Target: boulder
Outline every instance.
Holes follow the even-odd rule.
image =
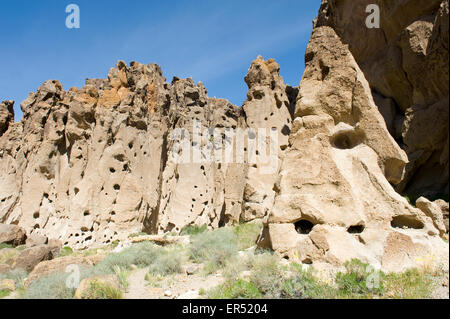
[[[0,243],[11,244],[9,245],[17,246],[21,245],[25,243],[26,235],[26,233],[24,229],[16,225],[2,224],[0,224]]]
[[[8,262],[12,268],[17,269],[22,269],[30,273],[40,262],[52,259],[54,255],[52,250],[55,248],[47,245],[40,245],[29,248],[27,248],[22,251],[16,256]]]
[[[440,207],[436,204],[430,201],[424,197],[420,197],[420,198],[416,200],[416,206],[423,212],[432,219],[433,222],[435,227],[440,231],[441,236],[445,234],[448,230],[448,226],[446,227],[445,223],[444,222],[444,215]],[[447,224],[448,225],[448,221]]]
[[[436,205],[441,209],[443,220],[447,234],[449,231],[449,203],[444,200],[440,199],[437,200],[433,202]]]
[[[34,234],[29,235],[26,240],[26,245],[27,247],[31,247],[40,245],[44,245],[48,243],[48,238],[44,236],[38,234],[32,233]]]
[[[26,279],[26,286],[34,281],[35,281],[44,276],[47,276],[53,273],[65,272],[68,266],[73,265],[77,265],[81,267],[90,267],[95,266],[93,262],[90,258],[86,257],[79,257],[67,256],[65,257],[61,257],[50,260],[43,261],[36,265]]]

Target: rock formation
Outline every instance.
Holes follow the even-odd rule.
[[[0,222],[25,229],[30,260],[44,260],[50,258],[44,248],[55,242],[78,249],[105,245],[143,231],[150,234],[178,233],[186,226],[194,224],[216,228],[241,221],[264,219],[265,226],[257,244],[274,249],[279,255],[305,263],[340,265],[354,257],[389,271],[413,267],[426,258],[448,258],[448,245],[439,237],[448,235],[448,203],[420,198],[414,208],[402,195],[433,197],[448,193],[448,1],[378,1],[381,11],[381,29],[367,29],[365,8],[371,1],[323,0],[305,56],[306,68],[298,89],[286,85],[280,75],[280,66],[272,59],[257,58],[251,65],[245,80],[249,88],[247,99],[240,108],[223,99],[209,98],[203,83],[175,77],[169,85],[158,65],[118,62],[105,79],[87,79],[84,88],[64,90],[58,80],[47,81],[21,104],[24,119],[14,124],[13,100],[0,103]],[[5,242],[24,242],[25,234],[14,236],[2,231]]]
[[[246,179],[247,173],[251,176],[262,176],[246,162],[217,163],[206,156],[218,146],[209,138],[208,129],[215,128],[221,138],[226,128],[232,130],[265,127],[264,117],[272,127],[279,128],[281,138],[286,146],[291,120],[289,93],[296,89],[284,86],[277,63],[259,58],[253,63],[248,76],[250,90],[249,99],[242,110],[225,100],[208,97],[204,86],[189,79],[174,79],[171,85],[165,82],[158,65],[144,65],[134,62],[129,66],[121,61],[110,71],[107,80],[89,79],[81,90],[73,88],[65,92],[58,81],[47,81],[21,104],[24,116],[20,123],[12,123],[12,102],[2,102],[1,114],[3,135],[0,141],[1,154],[0,163],[0,222],[20,225],[30,234],[39,234],[60,240],[66,245],[78,248],[109,243],[126,238],[129,234],[144,231],[151,233],[178,232],[184,227],[191,224],[205,225],[215,228],[244,219],[262,218],[272,205],[274,194],[272,190],[276,174],[270,175],[263,190],[257,177]],[[180,139],[179,132],[187,135],[192,154],[196,148],[201,156],[197,162],[192,156],[188,162],[172,161],[172,153]],[[255,189],[269,199],[265,202],[247,203],[244,210],[244,187],[248,198],[257,198],[248,189]],[[258,103],[258,89],[270,100]],[[194,135],[200,132],[204,135],[197,143]]]
[[[448,158],[437,163],[428,157],[420,166],[411,163],[412,150],[425,149],[417,143],[408,143],[408,137],[414,135],[434,139],[431,152],[444,154],[449,140],[442,133],[448,129],[448,84],[439,83],[434,90],[427,91],[425,83],[411,87],[410,101],[402,100],[405,91],[398,86],[410,84],[403,70],[408,64],[390,66],[384,59],[395,59],[396,55],[387,51],[381,31],[369,32],[362,19],[350,19],[350,15],[366,8],[365,2],[335,1],[323,1],[305,56],[306,67],[300,86],[289,143],[282,166],[274,206],[266,221],[266,227],[259,241],[259,245],[273,248],[279,255],[306,263],[328,263],[337,266],[352,258],[357,258],[388,271],[399,270],[416,266],[425,259],[444,260],[448,258],[448,246],[438,237],[446,232],[442,214],[438,208],[418,201],[418,209],[412,206],[394,190],[389,182],[400,185],[397,189],[407,188],[427,194],[448,193]],[[381,114],[387,105],[396,105],[404,101],[406,115],[403,121],[403,142],[409,158],[390,134],[396,130],[390,130]],[[428,118],[422,118],[422,125],[414,128],[407,123],[422,111]],[[436,14],[435,29],[440,28],[440,17],[447,6],[445,0]],[[420,67],[429,68],[423,63],[441,63],[436,57],[424,58]],[[433,171],[440,174],[432,186],[424,181],[434,175]],[[445,67],[434,75],[442,81],[441,73],[449,66],[447,61]],[[403,29],[399,27],[396,33],[390,29],[392,38]],[[432,171],[425,170],[428,165],[434,166]],[[387,0],[381,8],[387,10]],[[419,41],[429,40],[419,35]],[[435,38],[445,33],[439,31]],[[419,16],[410,17],[414,22]],[[435,125],[428,136],[429,128]],[[420,170],[423,176],[416,176]],[[418,112],[409,117],[410,112]],[[360,35],[355,34],[364,28]]]
[[[315,22],[315,27],[324,26],[331,26],[344,44],[348,44],[350,50],[369,83],[376,103],[384,117],[391,133],[406,152],[409,160],[403,180],[397,187],[398,191],[408,194],[413,198],[421,196],[434,197],[448,193],[449,171],[448,145],[449,89],[448,79],[449,75],[448,53],[449,33],[449,0],[411,0],[401,1],[381,0],[375,1],[323,0],[318,17]],[[367,28],[365,22],[367,16],[366,7],[374,2],[380,7],[380,28]]]

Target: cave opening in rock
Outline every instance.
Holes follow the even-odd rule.
[[[413,216],[405,215],[394,216],[391,222],[391,226],[394,228],[411,229],[422,229],[424,228],[424,224]]]
[[[363,232],[365,227],[362,225],[353,225],[349,227],[348,226],[347,232],[352,234],[356,234],[361,233]]]
[[[298,221],[294,224],[295,226],[296,231],[300,234],[309,234],[314,226],[315,225],[311,222],[305,219],[303,219]]]

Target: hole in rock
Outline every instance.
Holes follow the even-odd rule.
[[[115,173],[115,169],[111,167],[110,169],[109,169],[111,173]]]
[[[35,212],[33,215],[34,220],[35,219],[38,219],[40,215],[39,212]]]
[[[401,228],[406,229],[404,228],[419,229],[423,229],[424,227],[424,223],[419,220],[418,220],[412,216],[404,215],[400,215],[394,217],[391,222],[391,226],[394,228]]]
[[[79,191],[79,189],[78,188],[74,188],[74,192],[76,196],[77,195]]]
[[[285,136],[289,136],[290,132],[291,132],[290,128],[286,125],[284,125],[281,131],[281,133]]]
[[[113,186],[114,190],[120,190],[120,185],[116,184]]]
[[[89,211],[85,211],[83,215],[85,216],[89,216],[90,214],[90,212]]]
[[[362,233],[363,232],[365,227],[362,225],[353,225],[349,227],[348,226],[347,232],[350,233],[354,234],[358,233]]]
[[[355,132],[356,131],[348,130],[346,131],[342,131],[337,133],[331,137],[331,143],[335,148],[342,149],[351,149],[362,143],[363,137]]]
[[[311,222],[307,220],[303,219],[298,221],[294,224],[295,226],[296,231],[300,234],[309,234],[314,226],[315,225]]]

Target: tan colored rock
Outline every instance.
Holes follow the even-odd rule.
[[[0,291],[5,290],[12,292],[14,292],[16,290],[16,286],[14,280],[10,279],[5,279],[0,282]]]
[[[278,137],[277,141],[268,140],[266,144],[270,148],[271,144],[276,143],[274,158],[268,158],[268,163],[250,163],[248,170],[244,192],[244,205],[241,217],[242,221],[250,221],[256,218],[262,218],[266,216],[273,205],[275,193],[273,189],[276,182],[284,151],[288,145],[288,139],[291,129],[297,89],[287,86],[280,75],[280,66],[272,59],[265,61],[260,55],[251,65],[245,79],[249,89],[246,100],[242,107],[248,128],[253,129],[256,134],[259,129],[265,129],[268,138],[271,134],[270,129],[276,129]],[[268,167],[274,165],[273,169]]]
[[[88,80],[83,88],[66,92],[58,81],[47,81],[21,104],[24,116],[21,122],[11,125],[0,139],[0,148],[4,151],[0,161],[0,222],[21,225],[30,236],[37,235],[58,239],[64,245],[78,249],[109,244],[116,240],[126,240],[129,234],[145,231],[155,233],[178,231],[190,224],[207,225],[214,228],[238,220],[242,209],[242,196],[245,183],[246,164],[193,163],[180,165],[168,160],[174,142],[169,138],[176,128],[192,129],[192,123],[198,120],[203,128],[235,128],[246,125],[240,118],[240,109],[226,101],[208,97],[202,84],[195,85],[191,79],[175,79],[172,85],[167,84],[158,65],[145,65],[133,62],[128,66],[120,60],[116,67],[111,69],[107,79]]]
[[[449,231],[449,203],[441,199],[439,199],[433,202],[433,203],[439,207],[441,211],[443,219],[443,223],[444,223],[447,234]]]
[[[437,236],[439,232],[429,217],[420,210],[410,206],[406,200],[396,193],[388,181],[399,182],[407,159],[404,153],[392,138],[374,102],[368,84],[350,52],[330,27],[319,27],[314,29],[306,54],[306,66],[300,87],[292,130],[282,166],[274,206],[267,222],[267,241],[279,255],[308,264],[326,262],[339,267],[350,259],[356,258],[388,271],[398,271],[418,265],[417,259],[434,254],[442,261],[449,247]]]
[[[26,245],[27,247],[31,247],[39,245],[44,245],[48,243],[48,239],[47,237],[36,234],[31,234],[33,235],[28,236],[26,241]]]
[[[4,224],[0,224],[0,243],[11,244],[9,245],[17,246],[22,244],[25,243],[26,235],[25,230],[19,226],[13,225]]]
[[[14,107],[14,101],[4,101],[0,103],[0,136],[5,132],[6,132],[11,124],[14,123],[14,110],[13,105]]]
[[[432,219],[433,222],[435,227],[440,231],[441,236],[446,233],[447,229],[444,223],[444,217],[440,207],[427,199],[424,197],[420,197],[416,202],[416,206],[428,216]]]
[[[43,261],[36,265],[26,279],[26,286],[42,277],[47,276],[53,273],[65,272],[67,267],[71,265],[77,265],[81,267],[91,267],[95,264],[87,257],[79,257],[68,256],[64,257],[56,258],[52,260]]]
[[[39,245],[29,248],[22,251],[16,256],[8,262],[12,268],[17,269],[22,269],[30,273],[40,262],[52,259],[53,258],[52,247],[45,245]]]
[[[406,173],[401,183],[397,186],[397,190],[408,194],[413,197],[448,194],[449,167],[448,160],[448,98],[449,94],[448,79],[449,75],[448,54],[448,23],[449,5],[448,0],[412,0],[400,1],[382,0],[378,2],[381,12],[380,28],[367,28],[365,22],[368,15],[364,9],[374,1],[367,0],[357,1],[323,0],[318,17],[315,22],[315,27],[326,26],[332,27],[343,43],[348,45],[349,49],[368,81],[378,106],[388,125],[390,131],[402,145],[408,155],[409,163],[406,167]],[[392,123],[392,102],[395,106],[395,119]]]
[[[7,273],[13,269],[7,264],[0,263],[0,274],[4,274]]]

